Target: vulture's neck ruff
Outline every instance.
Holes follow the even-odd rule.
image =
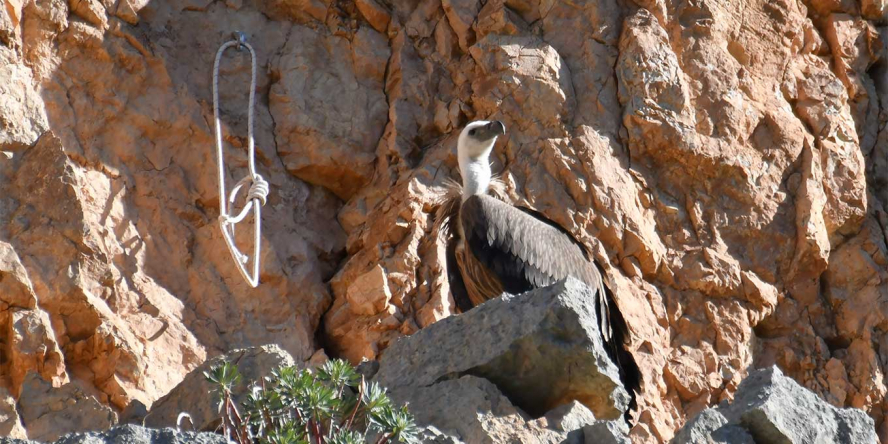
[[[505,125],[499,121],[475,121],[466,126],[461,133],[458,140],[458,160],[461,174],[463,179],[462,201],[473,195],[486,194],[490,185],[492,175],[489,162],[489,156],[498,136],[505,134]]]

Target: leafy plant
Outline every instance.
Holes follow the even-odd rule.
[[[396,408],[384,389],[376,383],[367,383],[348,362],[338,359],[329,361],[315,372],[293,366],[280,367],[272,371],[270,375],[251,385],[246,399],[241,406],[243,416],[233,400],[233,392],[242,379],[235,366],[225,361],[204,374],[219,396],[219,411],[223,432],[228,439],[238,444],[384,444],[400,442],[409,443],[417,442],[418,429],[406,406]]]
[[[208,372],[203,372],[206,379],[215,385],[217,394],[219,398],[218,410],[221,416],[224,435],[229,438],[233,433],[239,443],[243,441],[247,437],[242,433],[246,431],[238,411],[233,400],[232,393],[235,387],[240,384],[241,378],[236,366],[228,362],[223,362],[219,365],[215,366]]]

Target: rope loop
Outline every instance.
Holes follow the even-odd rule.
[[[257,79],[257,58],[253,48],[246,40],[246,35],[236,30],[232,35],[232,40],[222,44],[216,54],[213,71],[213,101],[214,123],[220,196],[220,208],[219,223],[225,241],[238,269],[248,284],[255,288],[259,283],[261,244],[261,207],[265,205],[270,187],[267,181],[256,172],[255,159],[255,146],[253,130],[255,94]],[[220,61],[224,51],[232,46],[241,51],[244,47],[249,51],[251,59],[251,80],[249,94],[248,117],[248,165],[249,173],[234,186],[226,203],[225,168],[219,108],[218,86]],[[246,267],[250,257],[240,251],[235,243],[235,226],[246,218],[251,209],[254,216],[254,244],[252,260],[252,274],[248,272]],[[239,190],[249,184],[245,205],[237,215],[233,216],[229,210],[233,210]]]

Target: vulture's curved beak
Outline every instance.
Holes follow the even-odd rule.
[[[505,125],[500,121],[493,121],[488,124],[488,127],[494,136],[505,135],[506,130],[505,129]]]

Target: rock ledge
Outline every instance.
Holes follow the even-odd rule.
[[[620,383],[617,369],[605,353],[592,300],[596,293],[578,281],[569,279],[550,286],[519,295],[506,295],[487,302],[464,314],[445,319],[395,343],[381,357],[374,380],[388,388],[396,402],[408,402],[420,425],[436,429],[435,442],[606,442],[601,434],[613,435],[612,442],[621,442],[626,431],[622,418],[630,398]],[[598,425],[602,426],[587,428],[595,437],[584,436],[584,427]],[[444,434],[450,440],[440,441]]]

